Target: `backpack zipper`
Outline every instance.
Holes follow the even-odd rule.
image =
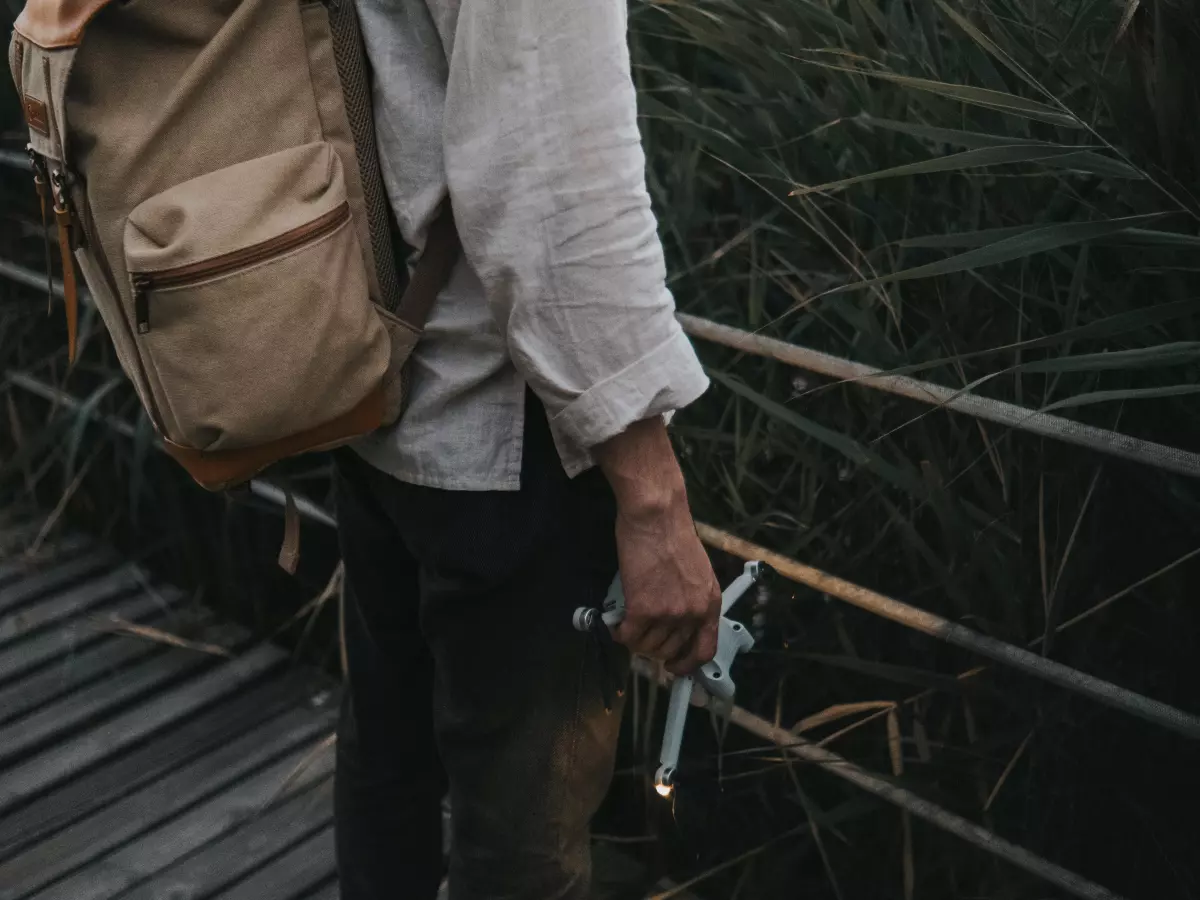
[[[136,329],[138,334],[147,334],[150,330],[149,293],[155,290],[181,287],[231,273],[267,261],[325,237],[335,231],[352,217],[348,202],[312,221],[268,240],[199,262],[162,270],[131,273]]]

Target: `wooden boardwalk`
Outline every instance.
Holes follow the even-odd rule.
[[[332,815],[333,730],[338,699],[336,684],[322,674],[292,665],[286,650],[254,643],[246,631],[208,616],[174,589],[152,583],[147,573],[86,538],[66,538],[30,560],[23,554],[35,527],[0,528],[0,900],[336,900]],[[130,634],[127,624],[137,624],[231,651],[229,657]]]
[[[37,525],[0,526],[0,900],[338,900],[332,832],[333,735],[339,698],[338,684],[318,671],[294,665],[285,649],[255,642],[244,629],[217,619],[173,587],[155,583],[144,570],[90,539],[72,536],[52,543],[31,558],[25,551],[37,534]],[[596,844],[594,896],[608,900],[639,899],[646,874],[640,865],[610,845]],[[191,646],[169,646],[164,636],[182,638]],[[676,887],[665,878],[654,886],[655,893]],[[681,891],[676,900],[696,900]]]

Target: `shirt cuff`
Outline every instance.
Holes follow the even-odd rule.
[[[709,381],[687,336],[677,327],[670,338],[626,368],[593,386],[574,400],[551,419],[553,428],[578,447],[590,449],[622,433],[635,422],[676,411],[692,403],[708,389]]]

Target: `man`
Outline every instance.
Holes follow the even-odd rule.
[[[708,382],[677,322],[647,191],[627,45],[625,0],[358,0],[375,80],[376,123],[388,191],[405,239],[418,247],[444,196],[451,198],[464,255],[438,301],[414,361],[411,401],[397,428],[368,440],[339,459],[339,514],[347,576],[345,635],[351,681],[339,737],[336,813],[343,900],[434,898],[442,877],[440,804],[448,787],[453,815],[450,891],[452,900],[571,900],[587,897],[590,875],[588,826],[611,780],[621,710],[604,710],[601,666],[570,622],[575,607],[599,604],[620,565],[629,614],[615,637],[632,651],[665,661],[673,672],[689,672],[715,653],[720,591],[693,524],[680,471],[665,430],[664,417],[702,395]]]

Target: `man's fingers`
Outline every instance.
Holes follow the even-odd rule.
[[[701,666],[694,658],[689,657],[687,662],[665,665],[666,671],[673,676],[682,677],[694,675]]]
[[[653,621],[640,618],[628,617],[617,627],[613,634],[614,639],[634,653],[641,653],[640,647],[645,643],[645,636]]]
[[[699,638],[698,631],[683,649],[681,653],[667,662],[665,667],[670,674],[677,676],[685,676],[694,674],[704,662],[699,657],[697,650]]]
[[[681,654],[673,660],[668,661],[667,671],[677,676],[694,674],[699,668],[713,659],[717,649],[717,627],[706,626],[697,632]]]
[[[658,619],[651,622],[649,627],[645,629],[638,644],[630,649],[637,654],[653,659],[668,659],[664,648],[675,639],[679,624],[668,620]]]
[[[693,621],[685,619],[640,620],[628,619],[615,631],[614,638],[633,652],[644,657],[671,662],[690,652],[697,638],[697,626]]]
[[[714,620],[705,623],[699,634],[696,647],[696,655],[701,665],[710,661],[715,657],[718,648],[719,628],[719,620]]]
[[[665,662],[670,671],[692,671],[712,658],[716,653],[721,597],[715,576],[709,575],[709,583],[701,586],[673,585],[647,585],[644,590],[627,593],[627,617],[614,631],[614,638],[635,654]]]
[[[671,629],[668,637],[656,650],[655,657],[669,664],[689,654],[697,636],[697,628],[689,623],[676,623]]]

